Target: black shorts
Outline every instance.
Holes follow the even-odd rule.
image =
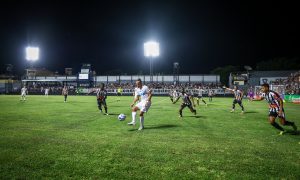
[[[121,92],[120,94],[118,91],[117,96],[121,96]]]
[[[100,99],[98,98],[97,100],[98,106],[102,106],[100,105],[106,106],[106,100],[104,99]]]
[[[183,109],[186,107],[190,108],[188,109],[193,109],[192,104],[191,103],[187,104],[189,103],[182,103],[181,106],[182,110]]]
[[[233,104],[239,103],[237,104],[242,104],[242,100],[240,100],[234,99]]]
[[[280,116],[278,115],[279,111],[279,109],[277,108],[270,108],[269,111],[269,116],[276,117],[274,118],[278,117],[281,118],[285,118],[284,108],[282,111],[282,116]]]

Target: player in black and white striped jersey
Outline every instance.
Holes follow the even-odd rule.
[[[102,114],[102,106],[104,107],[105,113],[106,115],[110,115],[107,112],[107,105],[106,100],[107,96],[107,92],[104,87],[105,86],[102,82],[100,86],[100,87],[101,88],[96,90],[97,100],[98,108]]]
[[[263,84],[262,87],[262,94],[260,97],[260,98],[254,100],[261,100],[266,99],[266,100],[269,104],[269,121],[272,126],[279,130],[280,130],[280,135],[284,134],[285,132],[285,131],[277,122],[276,124],[275,120],[278,116],[281,124],[285,126],[292,126],[295,131],[297,131],[297,127],[294,122],[287,121],[285,115],[283,105],[283,101],[279,94],[276,92],[269,89],[269,84]]]
[[[243,93],[241,90],[238,90],[237,86],[234,86],[234,89],[231,89],[224,86],[223,88],[227,90],[232,91],[234,94],[234,98],[232,106],[232,108],[231,112],[234,112],[235,110],[235,104],[239,104],[239,105],[242,109],[242,113],[244,113],[244,107],[242,103]]]
[[[179,110],[179,116],[182,117],[182,110],[186,107],[188,107],[192,113],[194,113],[196,116],[196,111],[193,107],[193,101],[191,99],[191,95],[188,94],[188,92],[187,94],[183,88],[182,90],[178,97],[174,100],[173,104],[175,104],[180,98],[182,99],[182,103]]]

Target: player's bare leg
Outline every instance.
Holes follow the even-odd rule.
[[[275,122],[276,117],[272,116],[269,116],[269,121],[272,126],[279,130],[280,130],[280,135],[284,134],[285,131],[284,130],[277,122]]]
[[[180,107],[179,112],[179,117],[182,117],[182,111],[185,107],[185,105],[183,103]]]
[[[207,106],[207,105],[206,101],[202,98],[201,97],[202,102]]]

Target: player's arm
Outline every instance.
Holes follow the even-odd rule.
[[[107,95],[107,91],[105,89],[104,94],[104,98],[106,101]]]
[[[243,98],[244,93],[241,91],[240,90],[241,93],[240,100],[244,99]]]
[[[132,104],[129,106],[133,107],[135,103],[139,100],[139,95],[137,95],[134,99]]]
[[[225,86],[223,86],[223,89],[230,91],[235,91],[232,89],[228,88]]]
[[[91,91],[86,94],[89,95],[94,92],[97,91],[92,89]]]
[[[176,98],[173,102],[174,105],[180,98],[180,96],[176,97]]]
[[[147,101],[151,101],[152,95],[152,90],[151,88],[148,92],[148,97]]]
[[[260,101],[264,100],[264,97],[262,96],[257,97],[259,98],[254,98],[253,101]]]
[[[277,115],[282,116],[283,108],[283,101],[280,97],[279,102],[279,114]]]

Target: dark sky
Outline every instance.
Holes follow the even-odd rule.
[[[0,63],[3,68],[5,64],[13,64],[19,73],[28,65],[25,59],[24,48],[29,44],[39,46],[41,53],[40,60],[34,66],[44,67],[48,69],[63,72],[64,67],[73,67],[78,72],[81,63],[91,63],[98,74],[104,74],[111,71],[120,70],[124,73],[133,74],[140,72],[149,73],[149,62],[143,55],[143,43],[148,40],[159,40],[161,55],[154,60],[154,71],[167,74],[172,72],[172,64],[176,61],[180,63],[182,73],[201,74],[210,72],[213,68],[226,65],[254,65],[258,61],[274,57],[284,56],[288,57],[299,56],[299,8],[294,4],[286,1],[278,3],[271,1],[217,1],[190,1],[186,0],[178,1],[146,1],[142,0],[136,1],[125,0],[104,2],[88,0],[82,1],[41,1],[2,0],[0,6]]]

